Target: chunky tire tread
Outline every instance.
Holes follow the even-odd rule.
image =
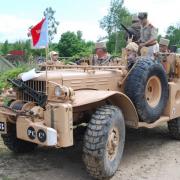
[[[136,108],[141,121],[143,121],[149,123],[153,122],[159,118],[162,113],[167,102],[168,96],[168,82],[166,76],[166,74],[161,64],[153,60],[144,57],[140,57],[142,58],[139,58],[137,63],[134,68],[133,68],[126,81],[125,88],[125,92],[127,96],[131,99],[134,104]],[[145,90],[146,84],[149,78],[154,75],[159,77],[161,82],[162,88],[162,95],[158,105],[154,108],[151,108],[147,103],[145,99]]]
[[[108,136],[109,126],[111,122],[110,121],[111,118],[113,113],[120,113],[122,117],[122,115],[121,111],[117,107],[109,105],[106,105],[102,107],[97,109],[97,110],[92,116],[91,120],[88,125],[87,130],[84,137],[83,158],[85,164],[88,172],[91,176],[97,179],[104,179],[113,175],[117,169],[115,170],[110,168],[110,172],[106,172],[104,171],[103,162],[106,140]]]
[[[177,119],[174,119],[168,122],[168,127],[170,135],[173,139],[180,140],[180,118],[175,118]]]

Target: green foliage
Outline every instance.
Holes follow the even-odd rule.
[[[1,49],[2,54],[5,55],[9,52],[9,44],[7,39],[2,46]]]
[[[131,23],[132,18],[130,12],[123,6],[124,2],[124,0],[112,0],[108,14],[109,15],[104,16],[100,23],[100,27],[105,30],[108,34],[109,35],[107,45],[108,51],[111,53],[119,54],[119,53],[124,46],[125,48],[126,43],[125,38],[125,33],[121,26],[121,23],[128,27]]]
[[[170,45],[178,45],[176,46],[180,47],[180,26],[169,26],[167,30],[166,39],[167,37],[170,41]]]
[[[6,88],[10,87],[10,85],[7,81],[8,77],[10,79],[16,78],[20,73],[27,71],[32,68],[32,67],[27,64],[23,64],[19,65],[19,67],[15,68],[9,70],[4,72],[4,73],[1,74],[0,79],[0,90],[4,89],[2,88]]]
[[[79,57],[83,56],[87,56],[92,53],[92,49],[94,45],[94,43],[92,42],[85,42],[82,38],[82,33],[83,32],[79,31],[76,33],[68,31],[68,32],[63,33],[57,47],[58,47],[59,55],[62,57],[68,57],[79,56]]]
[[[3,97],[3,104],[4,106],[8,106],[8,105],[10,102],[10,98],[8,97]]]
[[[48,29],[49,39],[50,43],[54,38],[54,35],[57,34],[57,28],[59,24],[58,20],[57,22],[54,16],[55,12],[51,7],[49,7],[45,9],[44,14],[45,17],[48,17]]]
[[[121,53],[121,49],[125,47],[126,45],[125,35],[124,32],[120,32],[122,31],[114,33],[113,33],[109,36],[109,40],[107,42],[107,48],[108,52],[115,55],[119,55]]]
[[[49,46],[49,51],[57,51],[58,53],[58,43],[51,43]]]
[[[81,51],[80,42],[75,33],[73,32],[68,31],[68,32],[62,34],[61,37],[60,41],[59,42],[58,47],[60,55],[61,56],[66,57],[70,57]]]

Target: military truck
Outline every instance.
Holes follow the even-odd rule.
[[[132,68],[128,71],[126,61],[122,58],[122,63],[112,64],[105,66],[75,65],[58,65],[55,67],[52,65],[46,65],[47,71],[41,71],[30,79],[23,80],[23,75],[16,79],[8,79],[13,86],[16,92],[16,100],[9,102],[9,106],[0,106],[0,132],[5,145],[11,150],[16,153],[23,153],[33,151],[39,145],[48,146],[52,146],[56,148],[66,148],[74,145],[73,131],[78,125],[83,124],[87,126],[84,137],[83,148],[83,160],[89,174],[96,179],[103,179],[112,177],[118,169],[122,157],[125,142],[126,126],[137,129],[142,127],[147,128],[154,128],[164,123],[168,123],[169,132],[172,137],[180,140],[180,55],[176,54],[159,54],[156,61],[145,57],[139,57]]]

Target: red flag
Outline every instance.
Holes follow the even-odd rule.
[[[45,17],[44,19],[41,20],[43,21],[41,21],[30,30],[30,31],[32,38],[32,43],[34,47],[39,48],[47,46],[48,42],[48,30],[47,21]]]

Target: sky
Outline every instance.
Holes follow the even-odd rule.
[[[54,41],[59,41],[61,33],[68,31],[73,31],[75,32],[79,30],[83,31],[83,38],[86,40],[91,40],[96,41],[100,37],[106,35],[106,32],[102,30],[99,26],[99,22],[103,16],[107,14],[110,3],[111,0],[5,0],[1,0],[0,13],[0,42],[4,42],[7,38],[9,42],[27,39],[27,35],[28,29],[31,25],[35,25],[42,19],[45,8],[50,6],[56,11],[55,16],[56,20],[60,22],[57,35],[55,37]],[[180,22],[180,12],[179,14],[180,0],[125,0],[125,7],[132,13],[144,12],[144,11],[148,12],[150,22],[159,29],[159,33],[164,35],[168,26],[171,25],[175,25]]]

